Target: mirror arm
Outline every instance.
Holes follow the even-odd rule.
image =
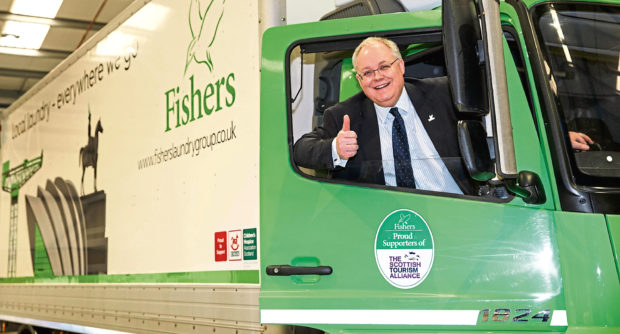
[[[517,185],[517,183],[515,179],[508,179],[503,181],[509,191],[515,195],[521,198],[527,203],[530,198],[531,200],[531,195],[532,195],[529,191]]]
[[[518,173],[518,185],[517,183],[517,179],[505,179],[504,183],[507,189],[518,197],[522,198],[525,203],[532,204],[541,204],[547,201],[542,183],[538,175],[533,172],[524,170]]]

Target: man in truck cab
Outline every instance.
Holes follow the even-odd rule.
[[[471,182],[466,173],[459,152],[456,126],[457,120],[450,97],[447,78],[404,79],[405,66],[397,45],[387,38],[369,37],[359,44],[353,54],[353,64],[362,92],[326,110],[324,114],[323,125],[304,135],[294,145],[294,160],[301,167],[327,170],[332,178],[460,194],[472,194]]]

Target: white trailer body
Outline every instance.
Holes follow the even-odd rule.
[[[258,250],[259,200],[258,196],[260,36],[267,27],[285,23],[285,3],[281,1],[155,1],[136,1],[3,113],[0,156],[6,173],[2,183],[6,191],[0,192],[0,240],[16,241],[0,250],[0,280],[7,284],[0,284],[0,320],[81,332],[98,331],[102,328],[132,332],[264,332],[258,318],[259,266]]]

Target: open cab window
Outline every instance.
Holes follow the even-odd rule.
[[[437,146],[436,137],[452,137],[455,145],[451,150],[444,147],[433,147],[430,152],[412,149],[411,157],[416,185],[424,190],[470,195],[475,195],[478,191],[466,174],[462,159],[458,151],[456,127],[457,113],[450,100],[440,31],[428,31],[421,34],[387,36],[398,44],[405,67],[406,82],[422,79],[430,83],[433,88],[412,101],[417,112],[418,125],[427,132],[430,140]],[[330,119],[329,108],[356,95],[362,94],[351,59],[354,49],[364,39],[360,37],[348,40],[319,42],[315,41],[302,42],[291,49],[289,60],[290,100],[292,144],[297,145],[300,139],[315,129],[322,133],[323,147],[329,148],[343,121]],[[382,132],[391,131],[390,115],[385,118],[378,117],[370,101],[365,111],[351,110],[351,120],[357,115],[376,119],[363,121],[376,124],[377,131],[372,131],[352,120],[352,130],[357,132],[359,148],[357,155],[347,161],[345,168],[333,165],[329,159],[326,163],[313,161],[321,154],[310,150],[301,152],[294,148],[293,162],[301,174],[318,179],[342,182],[361,183],[368,186],[380,186],[395,187],[394,162],[391,147],[386,148],[380,137]],[[450,118],[453,128],[435,129],[433,122],[439,124],[443,120],[437,120],[441,109],[450,109]],[[438,94],[445,97],[440,104],[429,106],[421,102]],[[423,114],[417,109],[428,109],[432,111]],[[335,120],[338,125],[338,130],[333,126]],[[449,181],[442,181],[443,176]]]
[[[326,110],[340,102],[358,94],[362,94],[351,59],[354,49],[366,36],[347,39],[320,41],[315,40],[303,41],[291,47],[288,58],[289,102],[291,160],[296,170],[304,176],[323,181],[349,183],[372,187],[382,187],[407,191],[419,191],[393,185],[394,164],[392,152],[381,147],[377,137],[374,157],[358,163],[353,160],[354,173],[348,172],[343,176],[342,169],[331,165],[312,166],[305,157],[300,157],[294,146],[299,143],[299,139],[316,129],[331,126],[329,119],[325,125]],[[425,127],[430,137],[452,137],[457,142],[457,133],[456,124],[459,120],[470,119],[480,120],[488,128],[491,123],[479,115],[459,113],[453,105],[450,97],[441,31],[432,30],[422,32],[385,36],[398,44],[405,67],[405,78],[415,80],[420,79],[438,83],[445,91],[444,98],[440,104],[431,106],[430,109],[449,108],[454,128],[434,129],[423,123],[431,124],[439,114],[432,111],[427,115],[417,117]],[[445,147],[436,147],[436,151],[422,157],[412,153],[413,167],[423,160],[422,166],[433,166],[427,169],[414,169],[414,179],[423,182],[441,175],[438,169],[445,168],[444,172],[455,180],[455,184],[441,188],[427,188],[420,190],[472,196],[488,200],[507,201],[513,197],[497,179],[481,182],[474,180],[468,173],[459,149],[456,145],[447,155]],[[492,143],[492,130],[483,128],[484,137],[488,137],[484,145]],[[363,145],[368,144],[368,139],[359,138],[367,133],[358,133],[358,142],[361,150]],[[389,127],[382,130],[380,117],[376,122],[380,131],[390,131]],[[331,146],[331,138],[327,138],[324,147]],[[319,156],[317,152],[304,152],[309,155]],[[340,129],[331,129],[332,136]],[[419,99],[425,99],[430,96],[424,95]],[[377,117],[373,110],[372,117]]]

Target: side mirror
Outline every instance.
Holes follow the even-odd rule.
[[[495,159],[491,160],[486,140],[486,133],[481,123],[474,121],[459,122],[458,133],[460,149],[470,176],[476,180],[486,182],[497,175],[510,191],[530,204],[540,204],[546,201],[543,187],[539,177],[535,173],[528,171],[517,172],[505,66],[499,5],[498,0],[442,0],[442,24],[445,59],[453,102],[458,111],[481,116],[491,111],[492,116]]]
[[[487,136],[486,131],[481,121],[473,120],[460,120],[457,124],[459,147],[467,170],[470,176],[475,180],[484,182],[490,180],[495,176],[494,168],[487,142]]]
[[[541,204],[545,202],[546,198],[541,180],[536,173],[529,171],[521,171],[518,175],[518,185],[512,180],[508,180],[506,183],[507,188],[513,193],[523,199],[527,204]]]
[[[484,51],[481,44],[482,39],[478,17],[474,1],[452,0],[442,0],[442,29],[445,60],[454,105],[459,112],[473,113],[479,115],[487,114],[489,110],[487,93],[488,93],[484,62]]]

